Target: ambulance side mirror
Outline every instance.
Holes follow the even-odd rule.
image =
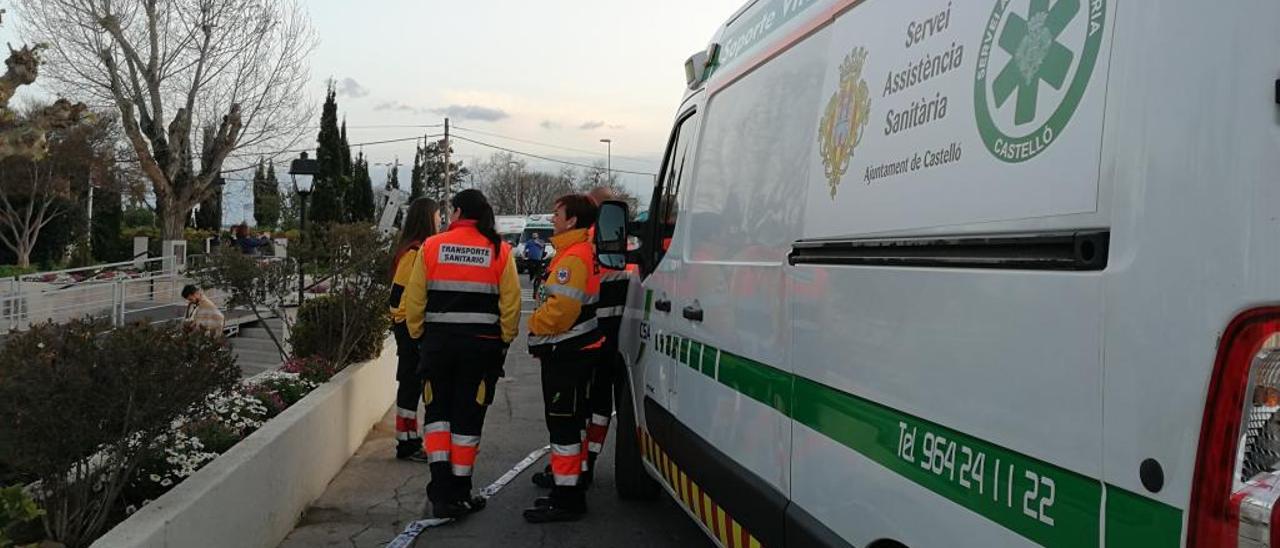
[[[598,262],[605,267],[617,270],[625,269],[627,261],[628,227],[629,212],[625,202],[617,201],[607,201],[601,204],[597,221],[594,243]]]

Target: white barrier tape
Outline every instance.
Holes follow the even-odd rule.
[[[479,491],[478,495],[486,499],[492,497],[524,471],[538,461],[550,451],[550,446],[548,445],[534,451],[492,483]],[[419,534],[426,529],[446,524],[455,521],[453,518],[432,518],[415,521],[409,524],[404,531],[389,543],[386,548],[408,548],[415,540]]]

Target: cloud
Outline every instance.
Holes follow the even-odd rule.
[[[619,125],[607,125],[608,129],[615,130],[622,130],[626,128],[626,126],[618,124]]]
[[[432,112],[453,118],[464,120],[486,121],[489,122],[499,121],[509,117],[508,113],[501,109],[474,105],[461,105],[455,104],[447,107],[434,109]]]
[[[378,104],[374,107],[374,111],[392,111],[416,113],[423,112],[423,110],[412,106],[400,103],[397,101],[385,101]]]
[[[547,130],[557,130],[563,128],[562,124],[549,120],[545,120],[541,122],[540,127]]]
[[[587,121],[580,125],[577,129],[584,130],[594,130],[599,129],[605,126],[605,123],[602,121]]]
[[[369,90],[352,78],[348,77],[336,83],[335,88],[338,96],[342,96],[356,98],[360,98],[369,95]]]

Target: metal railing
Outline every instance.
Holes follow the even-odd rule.
[[[16,276],[0,286],[8,289],[0,293],[0,327],[13,331],[23,330],[33,324],[48,322],[60,323],[86,317],[109,320],[115,326],[134,320],[166,321],[182,317],[180,293],[183,282],[172,257],[145,259],[140,257],[132,261],[75,269]]]

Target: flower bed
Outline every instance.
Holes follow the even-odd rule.
[[[317,360],[291,360],[293,371],[271,371],[248,380],[234,390],[209,396],[203,404],[189,414],[173,421],[170,433],[162,435],[157,441],[162,450],[144,461],[121,496],[122,517],[127,517],[175,487],[188,477],[251,434],[264,424],[304,397],[329,378],[312,375],[309,379],[300,374],[305,368],[296,365]],[[312,369],[326,370],[318,365]]]

